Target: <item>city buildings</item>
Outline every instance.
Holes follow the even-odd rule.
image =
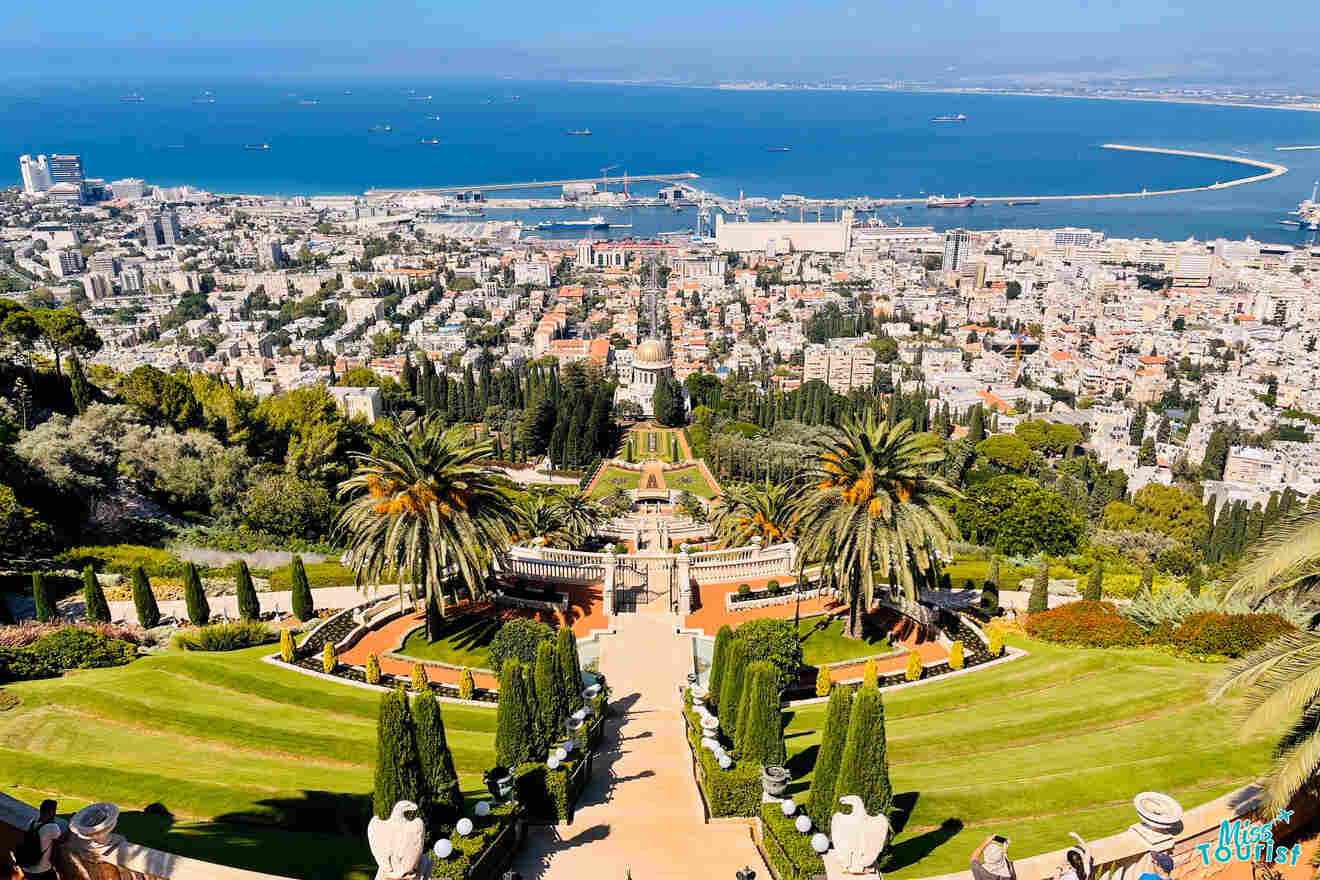
[[[944,239],[943,262],[942,267],[945,272],[956,272],[967,262],[971,245],[971,235],[967,229],[955,229],[945,232]]]
[[[25,154],[19,158],[20,171],[24,192],[30,195],[43,194],[49,190],[53,183],[45,154],[34,158]]]

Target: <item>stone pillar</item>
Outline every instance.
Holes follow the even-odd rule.
[[[675,575],[678,585],[678,612],[681,617],[685,617],[692,612],[692,605],[691,558],[687,550],[686,545],[682,545],[676,559],[676,571]]]
[[[615,614],[614,602],[618,560],[614,552],[616,546],[612,543],[605,547],[604,573],[602,589],[602,598],[603,612],[607,617]]]

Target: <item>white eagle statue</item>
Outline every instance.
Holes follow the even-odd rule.
[[[861,798],[855,795],[839,797],[839,802],[852,808],[850,813],[835,812],[831,820],[830,833],[835,855],[846,874],[871,874],[873,867],[884,848],[890,831],[890,824],[884,815],[868,816]]]
[[[373,815],[367,827],[367,837],[372,854],[379,866],[375,880],[403,880],[414,877],[417,867],[425,848],[425,826],[418,814],[419,806],[406,800],[395,804],[388,819],[382,820]]]

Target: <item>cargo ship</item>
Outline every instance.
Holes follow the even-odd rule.
[[[437,145],[441,142],[436,138],[427,139],[422,137],[419,141],[420,144],[427,145]]]
[[[967,120],[967,115],[960,113],[953,115],[942,115],[933,117],[932,122],[940,123],[955,122],[962,122]]]
[[[977,200],[973,197],[964,197],[960,195],[953,198],[948,198],[943,196],[931,195],[926,201],[927,208],[940,208],[971,207]]]
[[[543,220],[534,227],[539,230],[562,229],[608,229],[610,225],[602,215],[594,215],[582,220]]]
[[[266,151],[270,149],[270,145],[265,143],[261,144],[253,144],[245,145],[244,149],[251,151]]]

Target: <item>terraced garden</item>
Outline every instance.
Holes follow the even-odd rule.
[[[64,678],[6,685],[22,703],[0,714],[0,765],[6,768],[4,791],[31,802],[46,794],[60,799],[62,812],[91,800],[112,800],[126,810],[118,828],[132,840],[177,853],[286,876],[354,880],[374,876],[374,864],[361,831],[370,807],[378,695],[293,673],[260,662],[266,647],[224,654],[168,654],[142,659],[124,667],[67,674]],[[494,708],[444,705],[447,734],[465,792],[474,799],[483,791],[479,772],[493,764]],[[161,803],[174,820],[143,813],[144,806]]]
[[[1071,830],[1089,839],[1118,832],[1135,820],[1130,799],[1140,790],[1155,789],[1170,793],[1188,808],[1231,791],[1268,765],[1272,737],[1240,743],[1226,707],[1205,704],[1205,686],[1220,670],[1216,665],[1187,662],[1153,650],[1091,651],[1057,647],[1014,637],[1009,642],[1028,649],[1031,655],[993,670],[886,695],[886,729],[891,775],[899,813],[887,877],[922,877],[965,869],[970,852],[987,834],[1002,834],[1013,840],[1012,855],[1026,856],[1067,846]],[[795,796],[805,797],[824,719],[824,704],[786,713],[786,732]]]

